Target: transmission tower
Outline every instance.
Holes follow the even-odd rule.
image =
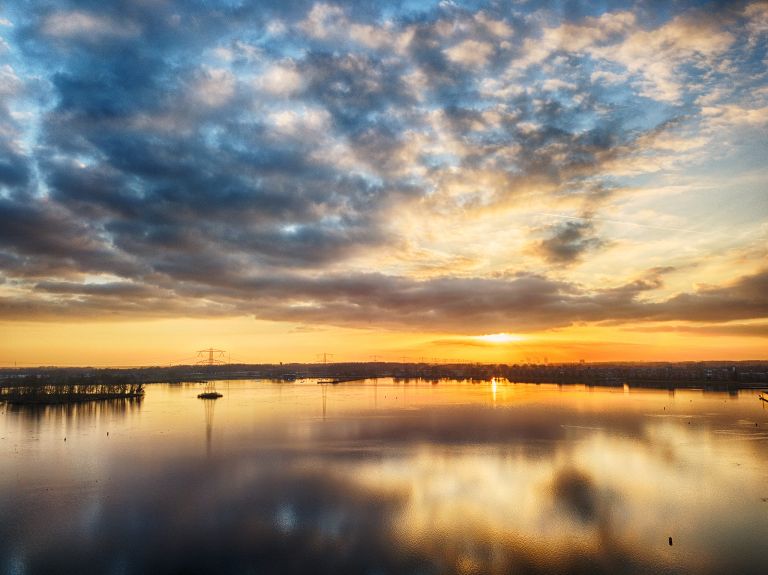
[[[223,365],[227,364],[225,357],[226,351],[212,348],[207,348],[209,349],[198,350],[196,355],[197,359],[196,365],[206,365],[210,366],[217,365]]]

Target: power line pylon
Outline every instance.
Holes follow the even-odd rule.
[[[225,357],[226,351],[212,348],[200,350],[196,351],[198,359],[196,363],[198,365],[206,365],[210,366],[217,365],[226,365],[227,363]]]

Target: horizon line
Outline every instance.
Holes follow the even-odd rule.
[[[367,365],[387,364],[408,365],[414,364],[435,365],[525,365],[548,366],[583,365],[634,364],[638,365],[657,364],[701,364],[730,363],[734,364],[757,363],[768,363],[768,358],[758,359],[724,359],[699,360],[695,359],[667,360],[648,360],[572,361],[534,362],[525,361],[519,362],[497,362],[462,360],[415,361],[401,361],[391,360],[373,361],[369,360],[361,361],[356,360],[327,362],[317,361],[247,362],[232,362],[214,365],[187,363],[171,364],[167,365],[158,363],[151,364],[60,364],[16,363],[12,364],[0,363],[0,369],[75,368],[128,369],[147,369],[154,368],[169,369],[181,367],[198,367],[202,368],[236,366],[334,365],[356,364]]]

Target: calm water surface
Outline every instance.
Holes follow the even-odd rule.
[[[199,384],[152,385],[141,403],[96,403],[36,410],[0,406],[0,573],[371,573],[768,573],[768,412],[752,390],[735,395],[694,391],[655,391],[496,383],[399,383],[383,380],[325,386],[310,382],[283,384],[261,381],[218,382],[223,398],[213,401],[198,400]]]

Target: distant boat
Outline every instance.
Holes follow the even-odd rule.
[[[217,392],[213,391],[211,392],[206,392],[198,394],[197,398],[204,399],[219,399],[217,398],[223,397],[223,395]]]
[[[768,398],[764,397],[761,393],[758,397],[761,401],[766,402],[768,402]]]

